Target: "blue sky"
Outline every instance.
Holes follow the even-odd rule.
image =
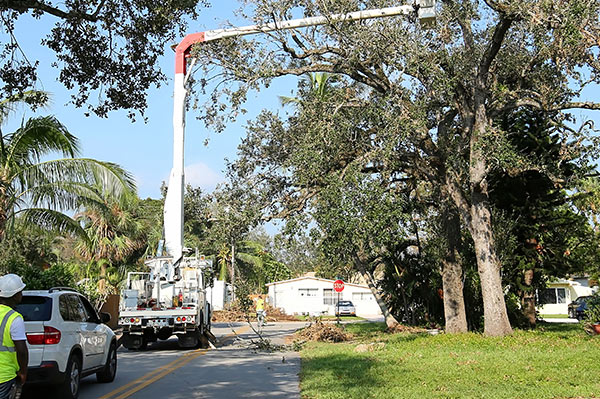
[[[160,62],[161,68],[169,79],[161,88],[150,88],[148,100],[147,123],[139,120],[133,124],[123,111],[110,113],[107,118],[85,117],[85,109],[68,104],[70,92],[57,81],[58,71],[50,65],[56,60],[53,52],[40,45],[41,38],[47,34],[55,21],[54,17],[44,16],[41,21],[27,17],[19,20],[17,27],[17,37],[29,60],[39,60],[40,64],[38,68],[40,81],[37,89],[51,92],[52,106],[38,113],[42,115],[54,114],[81,142],[82,156],[117,163],[133,174],[137,182],[140,198],[160,198],[160,182],[168,180],[172,162],[172,104],[174,64],[174,53],[168,48]],[[185,154],[186,182],[211,192],[217,183],[223,181],[225,158],[235,159],[237,146],[244,134],[245,121],[254,117],[264,107],[282,110],[277,95],[289,95],[296,82],[295,78],[277,82],[268,89],[250,96],[247,107],[248,111],[243,120],[229,126],[222,134],[206,131],[204,125],[195,120],[193,113],[187,114]],[[239,6],[236,0],[219,0],[210,8],[201,10],[199,19],[190,23],[189,33],[221,28],[226,21],[239,25],[247,25],[252,23],[235,17],[234,12]],[[13,114],[4,129],[8,132],[13,131],[21,120],[24,109]],[[31,23],[42,25],[44,29],[31,29]],[[210,139],[207,146],[203,145],[206,138]],[[34,115],[28,110],[26,116]]]

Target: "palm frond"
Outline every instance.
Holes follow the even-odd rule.
[[[16,213],[23,221],[37,226],[45,230],[50,231],[57,232],[61,234],[72,234],[84,240],[88,240],[88,237],[86,233],[77,221],[65,214],[58,211],[41,208],[28,208],[19,211]]]
[[[79,143],[77,138],[68,132],[67,128],[53,116],[47,116],[43,117],[37,117],[28,119],[25,125],[6,137],[7,156],[4,162],[7,165],[15,164],[20,166],[24,163],[37,162],[44,156],[53,152],[58,152],[62,154],[66,157],[73,157],[79,154]]]
[[[85,207],[91,207],[100,208],[106,205],[104,199],[95,187],[85,183],[65,181],[53,182],[49,181],[29,188],[17,195],[25,203],[40,207],[46,207],[52,209],[59,209],[63,210],[70,209],[77,209]]]
[[[49,103],[49,93],[44,91],[30,90],[32,91],[27,91],[10,96],[8,98],[0,100],[0,126],[10,114],[15,111],[18,105],[22,104],[26,104],[43,107]]]
[[[264,263],[263,259],[259,256],[254,255],[246,253],[245,253],[240,252],[236,253],[236,258],[245,263],[253,265],[255,268],[259,268],[259,269],[263,267]]]
[[[63,199],[70,209],[85,202],[83,196],[83,191],[87,186],[85,193],[90,195],[88,199],[94,199],[90,187],[99,187],[102,193],[120,199],[131,196],[131,192],[135,192],[135,182],[132,176],[118,165],[87,158],[68,158],[48,161],[29,166],[17,172],[13,179],[13,185],[24,191],[33,191],[35,187],[46,187],[47,196],[42,196],[43,190],[41,190],[39,199],[50,200],[52,192],[49,187],[55,186],[55,193],[64,193],[66,188],[78,188],[70,196]],[[77,198],[81,199],[81,203],[77,203]],[[67,186],[66,182],[72,184]],[[53,199],[60,202],[58,198]]]

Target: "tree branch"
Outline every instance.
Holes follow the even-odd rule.
[[[104,5],[105,0],[101,1],[95,11],[91,14],[74,11],[64,11],[56,7],[51,6],[43,2],[35,0],[6,0],[1,3],[3,8],[11,9],[16,11],[25,12],[29,10],[38,10],[55,16],[67,20],[74,18],[80,18],[92,22],[96,22],[100,19],[98,17]]]
[[[513,19],[502,16],[494,31],[491,41],[484,54],[479,67],[478,77],[478,83],[480,88],[486,87],[490,68],[491,65],[498,53],[502,45],[504,39],[508,31],[512,24]]]

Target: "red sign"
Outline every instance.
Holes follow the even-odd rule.
[[[336,292],[342,292],[344,289],[344,282],[341,280],[336,280],[333,285]]]

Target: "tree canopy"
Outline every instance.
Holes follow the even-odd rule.
[[[551,116],[556,139],[562,148],[557,153],[560,161],[593,139],[588,121],[575,118],[574,109],[600,110],[600,104],[581,100],[579,96],[586,86],[600,82],[598,58],[600,0],[496,1],[448,0],[438,3],[436,23],[421,26],[412,15],[355,22],[334,20],[322,26],[278,31],[260,38],[237,38],[195,47],[193,56],[198,56],[203,82],[216,78],[225,84],[215,86],[204,119],[221,129],[221,123],[238,112],[248,91],[266,85],[279,76],[322,71],[342,77],[338,95],[329,98],[327,112],[302,106],[303,112],[284,122],[276,115],[263,115],[251,129],[257,133],[252,140],[272,158],[260,159],[257,151],[249,152],[254,162],[241,162],[239,168],[255,175],[250,180],[255,188],[269,179],[284,188],[276,203],[285,209],[281,215],[308,206],[331,174],[343,174],[350,166],[379,174],[389,183],[408,178],[434,185],[445,200],[458,210],[462,224],[472,240],[481,284],[486,334],[501,335],[511,333],[500,275],[501,265],[493,225],[493,207],[490,197],[490,174],[506,169],[518,174],[536,170],[559,185],[567,178],[538,158],[525,156],[509,140],[509,132],[496,122],[503,114],[529,107]],[[262,23],[302,16],[325,15],[394,5],[387,1],[321,1],[253,0],[253,21]],[[302,126],[311,128],[291,134],[300,118],[306,118]]]
[[[171,0],[156,2],[141,0],[69,0],[65,1],[7,0],[0,2],[0,26],[8,39],[1,45],[0,58],[0,79],[3,83],[2,94],[7,97],[35,88],[38,77],[38,69],[51,67],[35,61],[35,54],[28,54],[20,45],[16,23],[22,19],[31,18],[30,28],[42,34],[41,44],[55,52],[57,60],[53,64],[59,71],[58,79],[68,90],[73,90],[72,101],[77,107],[85,106],[100,116],[106,116],[109,111],[117,109],[127,109],[133,118],[133,111],[143,112],[147,105],[147,89],[162,84],[166,79],[158,64],[158,60],[176,37],[184,34],[187,27],[187,21],[197,18],[199,6],[208,6],[205,0]],[[55,18],[54,27],[48,32],[40,32],[40,20],[46,17]],[[99,99],[94,104],[92,98]]]

